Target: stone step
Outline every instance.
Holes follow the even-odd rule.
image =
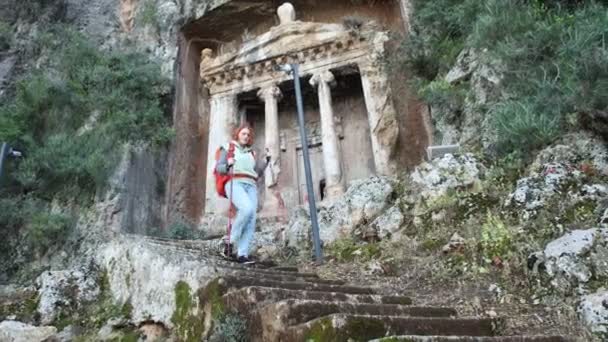
[[[298,270],[299,272],[298,267],[292,266],[278,266],[276,267],[272,267],[271,270],[283,271],[292,272],[296,272],[297,274]]]
[[[249,318],[251,336],[259,336],[258,341],[276,341],[282,332],[291,326],[295,326],[323,316],[339,313],[345,313],[355,315],[407,316],[424,317],[452,317],[457,315],[456,310],[451,308],[435,307],[422,307],[388,304],[374,304],[322,301],[295,299],[291,299],[270,304],[255,310]]]
[[[443,335],[466,336],[493,336],[502,323],[500,319],[478,318],[446,318],[374,316],[339,314],[333,314],[302,324],[288,328],[277,341],[288,342],[303,341],[312,342],[333,341],[337,342],[350,340],[365,341],[390,335]]]
[[[228,276],[222,276],[221,278],[224,286],[228,289],[236,289],[251,286],[256,286],[297,290],[313,291],[332,292],[336,292],[348,294],[373,294],[377,293],[377,290],[373,288],[353,286],[343,285],[337,285],[308,282],[286,281],[277,281],[260,277]]]
[[[294,282],[298,282],[315,283],[333,285],[344,285],[346,282],[339,280],[322,279],[317,277],[303,276],[297,273],[292,274],[278,273],[263,273],[261,277],[267,280],[277,281]],[[260,277],[261,274],[255,270],[240,270],[230,269],[228,270],[224,270],[223,274],[230,276],[241,277],[253,278]]]
[[[574,342],[575,339],[557,336],[512,336],[490,337],[455,336],[394,336],[371,340],[368,342],[449,342]]]
[[[234,290],[222,296],[222,302],[224,307],[237,312],[250,312],[254,310],[273,303],[285,300],[293,299],[304,300],[314,300],[323,302],[346,303],[390,304],[410,305],[412,302],[409,297],[399,296],[391,296],[360,294],[350,294],[337,292],[306,291],[254,286]]]
[[[277,275],[296,276],[306,278],[319,279],[318,275],[313,273],[303,273],[286,270],[270,268],[261,267],[257,267],[254,265],[242,265],[232,262],[222,260],[220,264],[221,264],[220,268],[241,271],[246,272],[253,272],[259,275],[267,275],[265,274]]]

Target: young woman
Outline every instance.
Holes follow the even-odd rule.
[[[270,160],[268,150],[263,161],[258,161],[252,148],[254,133],[251,127],[247,125],[242,125],[233,132],[233,141],[221,147],[219,159],[217,165],[217,172],[224,175],[229,174],[232,179],[225,184],[225,192],[237,211],[232,227],[230,238],[230,245],[236,247],[236,254],[238,263],[250,263],[254,262],[249,258],[249,247],[255,231],[257,206],[258,206],[257,183],[258,176],[262,175]]]

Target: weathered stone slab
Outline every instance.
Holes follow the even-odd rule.
[[[471,336],[493,336],[496,332],[496,328],[501,320],[482,318],[462,318],[458,319],[381,316],[373,316],[334,314],[317,319],[288,329],[279,341],[346,341],[350,338],[356,338],[362,341],[394,334],[440,335]]]

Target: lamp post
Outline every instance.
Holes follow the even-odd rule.
[[[303,103],[298,64],[286,64],[278,66],[278,69],[287,73],[293,76],[294,80],[299,129],[301,138],[303,156],[308,198],[309,208],[312,226],[313,246],[314,244],[315,258],[317,264],[321,264],[323,261],[320,239],[317,213],[310,162],[308,147],[307,135],[305,125]]]
[[[18,158],[22,157],[22,153],[20,151],[16,150],[15,150],[6,143],[4,141],[1,145],[0,150],[0,181],[2,178],[4,164],[4,160],[8,157]]]

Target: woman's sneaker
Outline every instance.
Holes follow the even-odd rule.
[[[252,264],[256,262],[252,260],[245,256],[240,256],[239,258],[238,256],[237,262],[241,264]]]

